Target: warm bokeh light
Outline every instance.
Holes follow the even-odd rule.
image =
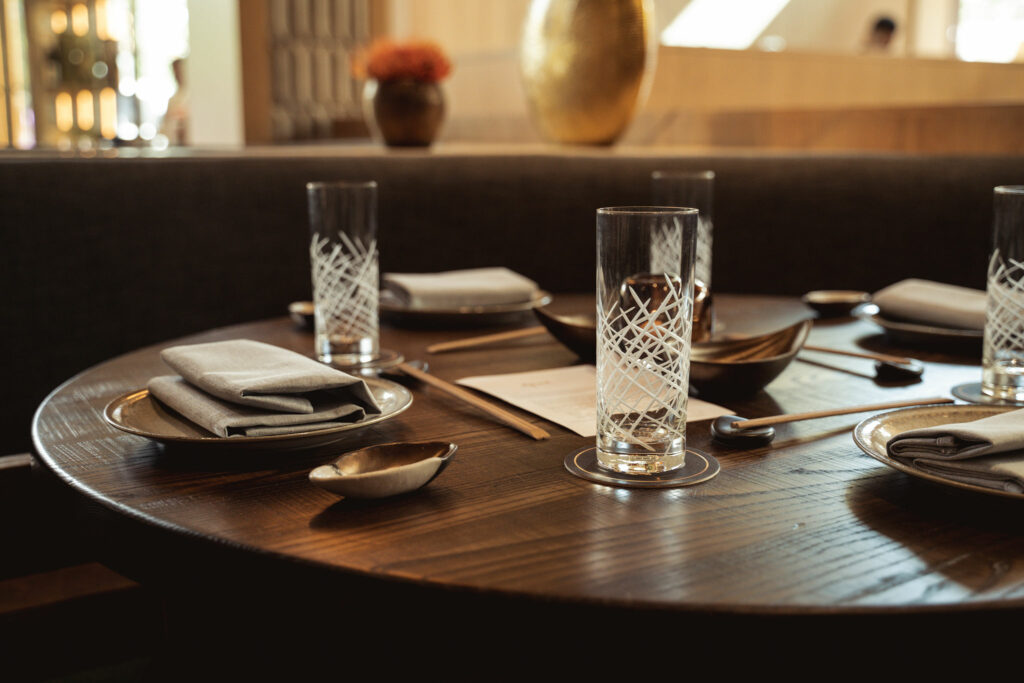
[[[94,7],[95,13],[96,31],[97,37],[101,40],[111,40],[108,28],[108,10],[106,0],[95,0]]]
[[[100,130],[102,137],[109,139],[116,137],[117,127],[117,93],[112,87],[106,87],[101,90],[99,96]]]
[[[58,129],[62,132],[68,132],[72,129],[74,121],[73,106],[72,98],[69,92],[59,92],[55,98],[55,122]]]
[[[84,4],[80,3],[73,6],[71,10],[71,27],[75,35],[79,36],[83,36],[87,34],[89,29],[89,12],[88,7]]]
[[[80,90],[77,96],[77,120],[78,126],[81,130],[86,131],[91,130],[94,125],[93,94],[88,90]]]
[[[134,123],[129,121],[119,123],[118,134],[121,139],[129,141],[134,140],[139,136],[138,126]]]
[[[51,30],[56,34],[62,34],[68,29],[68,18],[65,10],[54,10],[50,17],[50,22]]]

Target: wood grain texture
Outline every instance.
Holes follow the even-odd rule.
[[[186,565],[210,549],[234,549],[254,574],[266,565],[335,576],[338,585],[370,583],[556,602],[560,604],[711,614],[883,614],[1024,608],[1024,536],[1020,504],[920,482],[888,469],[856,449],[849,431],[864,415],[842,416],[779,426],[774,444],[740,452],[711,443],[708,421],[688,425],[688,444],[718,457],[723,472],[705,485],[682,489],[630,490],[604,487],[571,477],[563,468],[563,456],[591,441],[529,415],[553,435],[543,442],[518,434],[430,387],[412,383],[416,402],[403,416],[360,432],[330,450],[238,461],[204,453],[175,452],[105,426],[100,412],[108,401],[163,371],[155,346],[95,366],[62,385],[40,406],[33,435],[42,462],[108,514],[106,534],[115,534],[119,521],[136,523],[153,556],[121,543],[120,552],[143,569]],[[753,417],[941,395],[958,383],[977,380],[981,372],[974,357],[889,346],[871,323],[842,319],[817,324],[810,340],[825,346],[913,355],[926,363],[923,380],[909,384],[878,384],[868,361],[843,357],[824,363],[794,362],[764,393],[728,405],[740,416]],[[343,501],[307,482],[308,471],[350,448],[399,440],[449,440],[459,445],[459,454],[442,476],[414,495],[374,502]],[[430,358],[431,372],[444,379],[565,366],[576,358],[546,335]],[[720,330],[737,333],[778,328],[803,313],[794,300],[718,296]],[[313,340],[283,318],[226,328],[166,344],[249,337],[311,354]],[[453,338],[453,331],[382,329],[382,346],[402,351],[408,359],[423,358],[426,345]],[[565,313],[590,305],[587,296],[559,296],[554,303]]]

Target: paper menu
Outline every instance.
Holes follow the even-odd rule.
[[[482,391],[566,428],[584,437],[596,436],[596,368],[592,365],[575,365],[537,371],[463,378],[455,383]],[[687,422],[709,419],[733,413],[730,409],[690,397],[688,401]]]

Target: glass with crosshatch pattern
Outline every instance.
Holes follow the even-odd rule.
[[[988,268],[986,321],[984,333],[982,393],[994,398],[1015,401],[1024,401],[1024,186],[999,186],[994,189],[994,212],[993,245]]]
[[[696,208],[699,212],[695,262],[695,294],[692,338],[694,342],[709,341],[713,335],[714,313],[712,286],[713,205],[715,174],[712,170],[689,171],[667,170],[657,170],[652,173],[652,192],[654,205]]]
[[[322,362],[350,366],[368,363],[379,357],[378,309],[379,279],[377,236],[377,185],[374,181],[362,182],[315,182],[306,184],[311,234],[310,251],[315,317],[315,353]]]
[[[682,467],[685,459],[685,431],[694,287],[694,266],[698,211],[691,208],[661,207],[610,207],[597,210],[597,459],[600,466],[618,472],[639,475],[661,473]]]

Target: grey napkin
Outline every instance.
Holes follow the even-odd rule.
[[[365,383],[359,379],[294,352],[264,343],[242,339],[172,347],[161,352],[163,360],[180,373],[181,377],[165,376],[152,379],[147,386],[152,395],[193,422],[220,436],[262,436],[319,430],[361,420],[368,413],[381,413],[380,408]]]
[[[875,293],[872,299],[884,316],[900,318],[912,321],[939,325],[960,329],[982,330],[985,324],[986,308],[986,291],[918,279],[907,279],[889,286]]]
[[[362,380],[289,350],[252,340],[240,339],[172,347],[162,351],[161,358],[191,385],[211,395],[232,403],[275,411],[293,413],[314,413],[317,404],[337,402],[339,396],[346,402],[354,402],[367,408],[368,412],[377,413],[381,411]]]
[[[1013,492],[1024,492],[1024,410],[1015,410],[972,422],[947,424],[935,427],[912,430],[897,435],[887,442],[887,451],[890,456],[927,472],[962,482]]]
[[[382,278],[383,287],[391,292],[410,308],[430,309],[519,303],[530,301],[538,290],[537,283],[504,267],[492,267],[432,273],[385,273]]]
[[[264,436],[316,431],[358,421],[365,417],[366,411],[364,407],[351,402],[337,402],[324,408],[308,413],[277,413],[219,400],[192,386],[178,376],[162,376],[151,379],[147,388],[153,396],[194,423],[221,437],[244,436]]]

